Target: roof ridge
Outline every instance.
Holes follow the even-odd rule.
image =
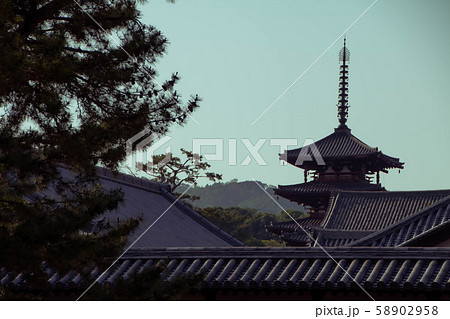
[[[95,167],[97,177],[101,179],[112,181],[116,183],[149,191],[159,193],[161,188],[170,189],[170,186],[167,184],[156,182],[143,177],[139,177],[124,173],[118,171],[116,172],[110,169],[100,166]],[[59,167],[70,172],[73,172],[71,168],[67,165],[63,164],[58,164]]]
[[[323,219],[322,226],[322,228],[326,228],[326,227],[330,220],[337,203],[341,193],[342,192],[338,191],[336,192],[332,192],[327,210]]]
[[[367,147],[375,152],[382,152],[377,148],[379,147],[372,147],[367,144],[354,135],[350,133],[349,134],[351,139],[355,141],[357,143],[364,147]]]
[[[450,273],[448,256],[450,248],[358,247],[330,248],[328,253],[319,248],[252,247],[206,248],[174,248],[132,249],[118,259],[116,265],[104,273],[95,265],[85,268],[82,273],[75,271],[56,272],[46,264],[41,267],[48,276],[51,289],[59,290],[64,289],[85,289],[94,278],[101,285],[111,285],[165,261],[168,267],[161,272],[162,281],[170,281],[186,274],[200,271],[205,273],[202,288],[224,289],[228,292],[232,289],[260,289],[266,292],[283,290],[287,288],[299,291],[322,289],[329,292],[333,289],[354,291],[356,286],[353,280],[349,280],[348,274],[353,274],[356,270],[359,274],[355,282],[370,290],[385,293],[387,288],[392,291],[389,296],[395,296],[398,292],[405,291],[418,294],[412,296],[423,296],[424,291],[433,291],[437,292],[448,291],[447,279]],[[1,286],[8,286],[22,290],[32,288],[27,285],[25,273],[9,273],[6,269],[6,276],[2,279]],[[332,259],[341,266],[343,271],[337,272]],[[258,270],[258,264],[265,264],[265,266]],[[228,263],[228,267],[219,267]],[[230,275],[234,268],[234,276]]]
[[[213,258],[211,253],[215,252],[230,257],[243,255],[249,257],[253,254],[261,255],[265,253],[274,258],[278,257],[278,254],[285,257],[293,257],[289,254],[301,254],[310,257],[318,255],[328,258],[328,253],[337,258],[344,255],[358,254],[362,252],[377,255],[378,253],[385,254],[392,251],[392,257],[397,257],[402,258],[406,255],[419,259],[426,258],[426,253],[430,253],[430,257],[436,257],[440,254],[447,259],[450,247],[378,247],[342,246],[340,247],[328,247],[325,253],[322,248],[316,247],[228,247],[224,248],[220,247],[179,247],[157,248],[131,248],[123,257],[124,259],[132,257],[138,258],[146,255],[150,256],[154,253],[167,256],[169,254],[188,254],[190,258],[195,258],[195,253],[204,255],[209,258]]]
[[[128,174],[121,172],[115,172],[111,170],[104,167],[97,166],[96,168],[97,176],[100,178],[116,182],[117,183],[149,191],[159,193],[161,192],[161,189],[170,189],[170,185],[152,181],[143,177],[139,177]]]
[[[433,226],[427,230],[409,239],[398,245],[398,247],[410,247],[406,245],[419,241],[417,240],[419,240],[428,236],[431,234],[444,229],[444,230],[447,229],[450,224],[450,219],[447,220],[442,222],[441,224]]]

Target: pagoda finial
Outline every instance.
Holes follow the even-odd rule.
[[[349,108],[348,101],[348,67],[347,63],[349,62],[350,53],[346,46],[346,38],[344,38],[344,45],[339,54],[340,68],[339,94],[338,97],[338,118],[340,124],[338,128],[347,128],[346,121],[347,123],[348,109]]]

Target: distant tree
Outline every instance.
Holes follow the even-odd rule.
[[[0,3],[0,266],[12,271],[25,272],[30,289],[48,289],[47,278],[40,265],[45,259],[54,269],[62,271],[69,268],[80,269],[94,262],[101,264],[104,257],[114,256],[121,250],[129,232],[137,226],[137,220],[130,221],[95,235],[80,232],[96,216],[116,207],[123,195],[117,190],[104,190],[98,184],[95,171],[96,164],[115,170],[126,156],[125,141],[147,127],[152,133],[165,134],[173,123],[183,124],[198,105],[199,98],[193,96],[185,106],[174,88],[180,77],[176,74],[159,85],[153,79],[157,74],[153,64],[165,53],[167,40],[155,27],[142,24],[137,4],[145,1],[123,0],[86,0],[82,1],[42,0],[5,0]],[[62,165],[72,172],[70,176],[62,173]]]
[[[244,243],[250,246],[283,246],[283,242],[279,238],[275,238],[271,233],[266,232],[265,226],[273,222],[285,221],[289,217],[278,214],[274,214],[261,212],[255,209],[248,209],[236,207],[225,208],[217,207],[209,207],[201,209],[197,211],[213,223],[226,231]],[[302,212],[296,211],[288,211],[294,217],[304,218],[307,215]]]
[[[297,220],[298,219],[304,218],[307,216],[305,212],[296,210],[288,209],[285,211],[281,211],[278,217],[278,221],[292,221],[293,219]]]
[[[189,185],[196,186],[199,179],[204,178],[214,182],[221,180],[223,175],[205,171],[211,166],[206,161],[205,163],[203,156],[195,154],[182,148],[180,150],[183,156],[183,160],[170,154],[153,155],[151,166],[147,166],[146,164],[138,163],[137,165],[141,166],[144,172],[160,183],[166,183],[170,185],[173,192],[174,192],[182,185]]]
[[[211,207],[230,207],[253,208],[262,212],[279,213],[283,211],[281,207],[287,210],[305,210],[303,207],[286,199],[273,195],[273,189],[275,186],[268,185],[261,182],[255,183],[255,181],[246,181],[242,182],[230,181],[226,183],[214,183],[210,185],[194,187],[187,192],[191,195],[199,196],[200,200],[196,201],[195,205],[202,208]],[[266,192],[262,191],[258,184],[265,188]]]

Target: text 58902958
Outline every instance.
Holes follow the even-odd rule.
[[[404,316],[434,316],[438,315],[438,306],[392,306],[386,305],[384,306],[376,306],[376,315],[379,316],[399,316],[397,315]]]

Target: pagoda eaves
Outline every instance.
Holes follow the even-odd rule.
[[[312,144],[295,149],[286,151],[285,153],[280,155],[282,159],[286,161],[290,164],[308,170],[320,170],[329,164],[334,164],[350,162],[358,163],[356,162],[364,163],[368,172],[374,172],[381,171],[386,172],[386,169],[395,168],[402,169],[405,164],[398,159],[384,154],[377,148],[373,148],[363,142],[352,134],[350,129],[346,128],[336,128],[335,132],[320,140]],[[325,164],[321,163],[314,151],[317,149],[318,154]]]

